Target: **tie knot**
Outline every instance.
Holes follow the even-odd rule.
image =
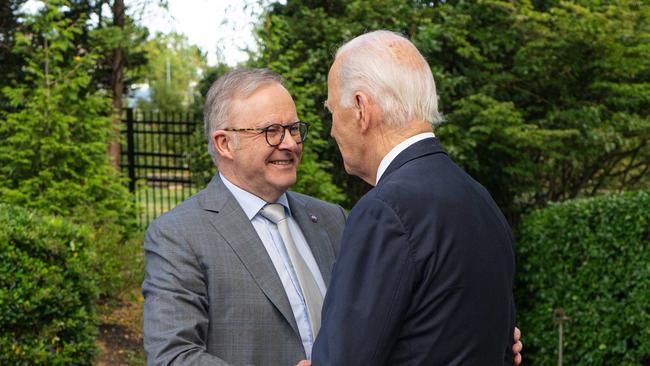
[[[271,203],[273,204],[268,204],[260,210],[260,214],[275,224],[285,219],[286,219],[285,211],[283,205],[276,203]]]

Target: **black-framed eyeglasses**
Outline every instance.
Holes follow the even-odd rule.
[[[240,129],[232,128],[225,128],[224,131],[243,132],[248,132],[265,133],[266,142],[273,147],[280,145],[284,139],[286,130],[288,130],[290,134],[294,139],[297,144],[301,144],[306,140],[309,127],[309,123],[298,121],[288,125],[274,124],[261,128],[244,128]]]

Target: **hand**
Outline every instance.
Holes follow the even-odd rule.
[[[522,355],[519,353],[523,350],[523,345],[521,341],[520,342],[521,336],[521,332],[519,328],[515,327],[514,332],[514,342],[512,346],[512,350],[514,354],[514,364],[516,365],[520,365],[522,361]]]
[[[311,361],[309,360],[304,360],[300,361],[297,365],[294,366],[309,366],[311,365]]]

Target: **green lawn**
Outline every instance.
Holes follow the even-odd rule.
[[[194,187],[190,187],[179,185],[172,185],[165,187],[154,187],[141,185],[136,189],[135,198],[137,203],[140,208],[140,214],[139,221],[141,226],[145,226],[156,218],[174,207],[185,199],[189,197],[198,190]]]

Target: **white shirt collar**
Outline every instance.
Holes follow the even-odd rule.
[[[219,175],[227,189],[231,192],[236,200],[239,204],[249,220],[252,220],[267,203],[267,202],[255,195],[239,187],[232,183],[219,172]],[[278,199],[277,202],[283,205],[287,211],[290,218],[291,213],[285,191]]]
[[[391,149],[384,157],[381,161],[378,167],[376,178],[376,184],[378,183],[381,177],[384,173],[392,161],[403,151],[415,143],[427,138],[434,138],[435,136],[433,132],[425,132],[413,136],[403,141]]]

